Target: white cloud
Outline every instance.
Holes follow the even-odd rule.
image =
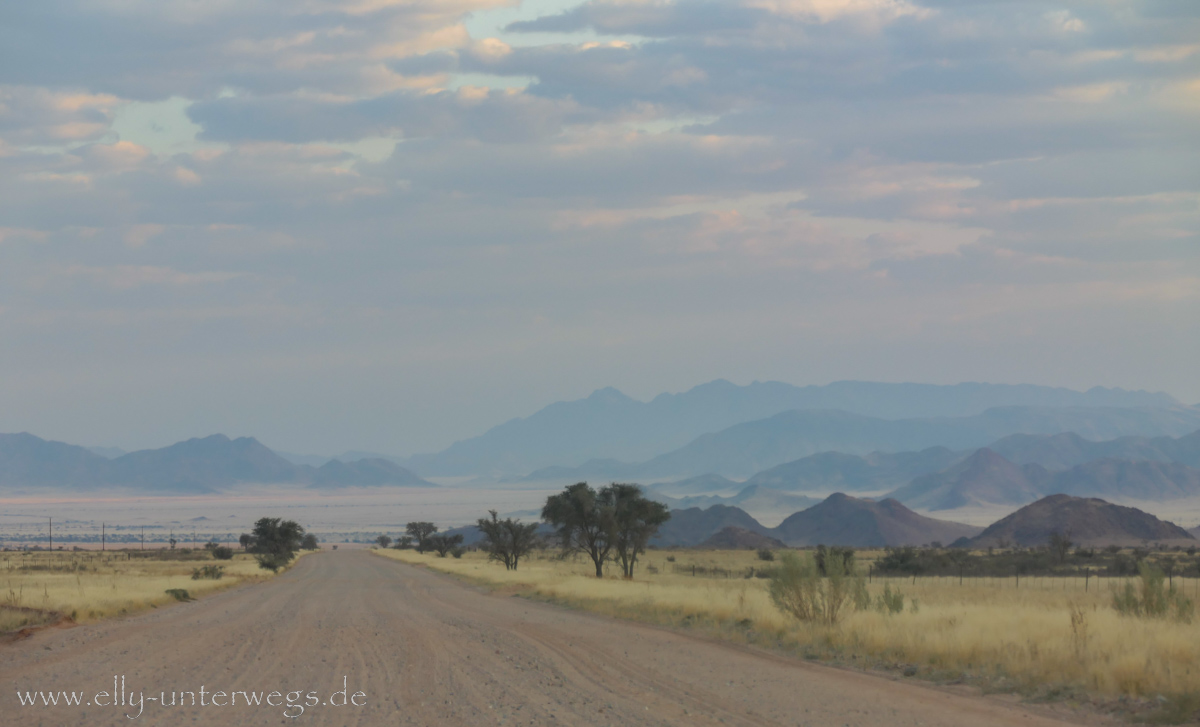
[[[569,384],[679,387],[704,377],[919,377],[931,357],[945,362],[944,377],[1019,379],[1046,369],[1067,384],[1115,383],[1170,389],[1195,400],[1196,282],[1200,275],[1197,21],[1096,4],[1061,13],[1038,3],[926,3],[919,0],[807,0],[541,3],[284,0],[216,1],[32,3],[0,53],[0,329],[9,345],[0,365],[0,410],[14,411],[20,386],[69,358],[114,371],[147,368],[130,385],[202,359],[208,362],[192,403],[249,416],[242,398],[226,398],[249,368],[274,381],[278,397],[254,399],[264,412],[338,379],[350,408],[400,400],[426,413],[444,409],[406,381],[463,401],[509,396],[482,414],[470,405],[410,425],[388,412],[329,423],[342,445],[406,451],[436,446],[544,402],[548,377]],[[1100,362],[1147,378],[1103,382]],[[88,331],[98,324],[116,344],[97,344]],[[1091,336],[1119,343],[1099,357]]]

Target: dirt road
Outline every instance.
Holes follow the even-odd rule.
[[[953,695],[916,685],[798,662],[649,627],[478,591],[441,575],[356,550],[306,556],[293,569],[270,582],[118,621],[44,632],[0,648],[0,720],[5,725],[96,725],[133,723],[221,725],[297,724],[376,725],[733,725],[1049,727],[1065,723],[993,701]],[[22,705],[27,692],[65,692],[80,692],[80,706],[54,705]]]

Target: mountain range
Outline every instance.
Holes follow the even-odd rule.
[[[729,477],[747,477],[764,470],[814,454],[829,452],[861,456],[874,452],[911,452],[941,447],[953,450],[973,449],[1013,434],[1055,434],[1071,431],[1096,440],[1129,436],[1174,437],[1200,429],[1200,410],[1188,407],[1173,409],[1135,408],[1056,408],[1021,406],[990,409],[971,417],[887,420],[840,411],[820,410],[793,410],[700,436],[683,447],[634,465],[610,460],[592,460],[577,468],[553,467],[533,471],[524,481],[677,478],[711,473]],[[902,471],[906,464],[894,462],[889,465]],[[884,477],[889,467],[876,465]]]
[[[1046,496],[983,528],[921,516],[892,498],[876,501],[835,493],[817,505],[789,516],[776,528],[766,528],[737,507],[715,506],[704,511],[697,508],[673,511],[653,543],[659,547],[686,547],[700,545],[719,548],[773,547],[772,541],[796,547],[817,545],[863,547],[891,547],[940,543],[957,546],[980,547],[1017,545],[1026,547],[1045,546],[1053,533],[1063,534],[1080,545],[1134,544],[1194,539],[1188,531],[1135,508],[1112,504],[1101,499],[1058,495]]]
[[[1149,410],[1174,411],[1188,408],[1167,394],[1096,388],[1083,392],[1042,386],[969,383],[947,386],[925,384],[842,381],[823,386],[798,387],[778,382],[756,382],[742,387],[719,379],[678,394],[662,394],[647,402],[639,402],[612,388],[600,389],[584,399],[552,404],[530,416],[511,420],[437,453],[414,455],[403,464],[426,475],[520,476],[547,467],[577,467],[592,460],[648,463],[637,476],[662,472],[671,476],[717,471],[746,474],[807,454],[830,449],[863,453],[878,449],[897,451],[941,444],[957,448],[976,446],[1017,431],[1053,433],[1072,430],[1096,439],[1131,434],[1178,434],[1200,428],[1200,413],[1191,411],[1191,426],[1171,430],[1168,416],[1150,414]],[[649,464],[656,457],[695,443],[696,438],[791,411],[825,412],[804,429],[811,444],[726,465],[700,464],[670,460]],[[933,424],[936,433],[905,435],[908,425],[873,431],[865,420],[959,419],[976,416],[990,409],[1009,408],[1147,410],[1139,417],[1067,415],[1058,423],[1047,413],[1030,416],[996,414],[983,427],[988,433],[943,442],[949,432]],[[820,431],[838,420],[844,418],[837,438],[821,437]]]
[[[319,467],[296,465],[282,458],[252,437],[231,439],[221,434],[192,439],[159,449],[136,451],[111,459],[79,446],[44,440],[28,433],[0,434],[0,486],[6,490],[39,493],[49,491],[82,491],[112,488],[167,494],[195,494],[216,492],[243,483],[292,484],[321,488],[364,486],[436,486],[395,463],[380,459],[367,459],[349,463],[332,460]]]
[[[653,543],[661,547],[698,545],[725,531],[726,535],[717,540],[717,547],[731,547],[725,542],[736,536],[745,541],[747,537],[733,528],[777,540],[789,546],[838,545],[873,547],[928,544],[935,541],[947,543],[978,534],[982,528],[921,516],[891,498],[878,502],[835,493],[824,500],[806,509],[792,514],[775,528],[767,528],[738,507],[715,505],[706,509],[694,508],[672,511],[670,520],[661,528]]]
[[[1147,500],[1171,500],[1200,495],[1200,469],[1187,464],[1200,461],[1200,431],[1181,437],[1124,437],[1095,443],[1073,434],[1043,435],[1013,435],[974,451],[957,452],[941,447],[912,452],[853,455],[830,451],[813,455],[761,471],[742,483],[712,473],[673,482],[659,482],[647,488],[664,502],[679,507],[717,503],[741,505],[755,493],[770,493],[786,509],[788,493],[885,492],[909,506],[930,510],[944,510],[973,505],[1023,505],[1047,494],[1059,493]],[[733,497],[716,494],[739,490]],[[1115,455],[1148,459],[1118,459]],[[757,512],[774,508],[758,507]]]
[[[810,507],[820,501],[810,497],[788,493],[756,485],[750,485],[741,489],[734,495],[726,497],[718,495],[695,495],[676,498],[662,494],[653,488],[646,488],[648,497],[663,503],[674,509],[683,509],[693,507],[705,508],[714,505],[729,505],[738,507],[749,512],[782,512],[794,511]]]
[[[1020,505],[1034,501],[1045,495],[1063,494],[1081,496],[1099,496],[1154,501],[1168,501],[1200,495],[1200,470],[1175,462],[1105,458],[1083,463],[1066,470],[1052,471],[1037,463],[1017,465],[990,448],[982,448],[945,470],[919,477],[888,495],[910,506],[933,511],[980,505]]]
[[[1181,465],[1173,468],[1106,464],[1090,474],[1113,493],[1124,492],[1145,479],[1165,498],[1194,490],[1189,469],[1200,466],[1200,434],[1179,436],[1200,429],[1200,408],[1186,406],[1164,394],[1105,389],[1077,392],[1046,387],[975,384],[948,386],[843,382],[817,387],[797,387],[772,381],[741,386],[717,380],[680,394],[664,394],[648,402],[638,402],[613,389],[601,389],[586,399],[554,404],[527,418],[514,420],[434,455],[419,455],[404,461],[357,451],[332,459],[275,453],[252,438],[205,437],[158,449],[124,453],[108,449],[90,450],[25,434],[0,436],[0,486],[10,489],[92,489],[118,487],[165,492],[209,492],[248,482],[299,484],[320,487],[430,484],[414,473],[472,475],[493,481],[496,474],[535,472],[521,479],[555,484],[584,480],[677,481],[655,489],[669,499],[714,495],[750,498],[762,505],[773,497],[784,510],[796,504],[787,493],[887,492],[956,466],[984,445],[1022,470],[1022,475],[1041,494],[1047,481],[1075,493],[1083,486],[1046,473],[1066,471],[1103,459]],[[935,487],[920,487],[922,498],[941,501]],[[1029,496],[1027,492],[1004,494],[1016,503]],[[1020,478],[1011,476],[1008,485],[1021,486]],[[630,454],[649,458],[630,463]],[[999,488],[983,499],[1001,497]]]

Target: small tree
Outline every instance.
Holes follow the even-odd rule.
[[[516,570],[520,559],[536,546],[537,540],[536,532],[538,527],[536,523],[525,524],[511,518],[500,521],[496,510],[489,510],[490,519],[480,518],[476,523],[483,536],[482,548],[488,552],[490,559],[503,562],[507,570]]]
[[[301,547],[305,533],[304,528],[294,521],[263,517],[257,521],[253,530],[256,558],[261,568],[275,572],[289,563]]]
[[[583,552],[594,562],[596,578],[603,578],[603,566],[613,546],[614,528],[614,512],[611,506],[600,501],[595,490],[584,481],[568,487],[561,493],[548,497],[542,512],[542,519],[556,527],[558,539],[564,552]]]
[[[647,499],[638,485],[614,483],[600,491],[599,496],[602,506],[612,510],[612,542],[617,561],[621,564],[624,577],[632,578],[636,561],[660,526],[670,518],[670,511],[661,503]]]
[[[1070,538],[1070,533],[1062,533],[1055,531],[1050,534],[1049,539],[1049,546],[1056,559],[1060,564],[1065,562],[1070,549],[1073,544]]]
[[[250,547],[254,545],[254,540],[253,536],[249,534],[244,533],[239,536],[239,543],[244,551],[249,549]]]
[[[452,536],[447,534],[432,534],[427,537],[426,542],[426,547],[435,551],[438,556],[443,558],[463,542],[464,538],[462,534],[456,534]]]
[[[402,535],[397,538],[393,545],[394,548],[400,550],[404,550],[413,548],[413,538],[408,535]]]
[[[409,522],[406,527],[406,532],[415,541],[417,552],[424,553],[429,547],[428,540],[432,535],[438,531],[438,527],[432,522]]]
[[[376,538],[376,542],[381,549],[386,549],[391,545],[392,541],[391,537],[385,534],[381,534]]]
[[[318,538],[312,533],[306,533],[302,539],[301,543],[301,547],[303,550],[314,551],[320,549]]]

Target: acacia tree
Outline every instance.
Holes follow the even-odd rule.
[[[391,537],[385,534],[381,534],[376,538],[376,542],[381,549],[386,549],[391,545],[392,541]]]
[[[1065,533],[1055,531],[1050,534],[1049,539],[1049,547],[1059,562],[1064,563],[1070,548],[1073,544],[1070,538],[1070,530]]]
[[[301,547],[305,536],[305,529],[294,521],[263,517],[255,523],[253,531],[255,557],[260,567],[274,572],[287,565]]]
[[[435,551],[438,556],[443,558],[463,542],[464,536],[461,534],[450,535],[446,534],[430,534],[426,540],[426,547]],[[460,552],[456,557],[462,553]]]
[[[433,534],[437,532],[438,528],[433,522],[409,522],[406,527],[406,532],[415,541],[417,552],[424,553],[429,547],[429,539]]]
[[[503,562],[507,570],[516,570],[520,559],[536,546],[537,540],[537,523],[524,524],[511,518],[500,521],[496,510],[489,510],[490,519],[480,518],[476,523],[484,538],[482,546],[489,554],[490,559]]]
[[[548,497],[542,512],[542,519],[555,527],[560,544],[565,552],[581,552],[587,554],[594,564],[597,578],[603,578],[603,566],[613,546],[615,533],[613,507],[601,501],[596,491],[584,481],[568,487],[561,493]]]
[[[632,578],[636,561],[660,526],[670,518],[669,510],[661,503],[647,499],[638,485],[613,483],[599,492],[598,498],[604,508],[610,509],[612,513],[612,532],[611,539],[617,562],[621,564],[624,577]]]

